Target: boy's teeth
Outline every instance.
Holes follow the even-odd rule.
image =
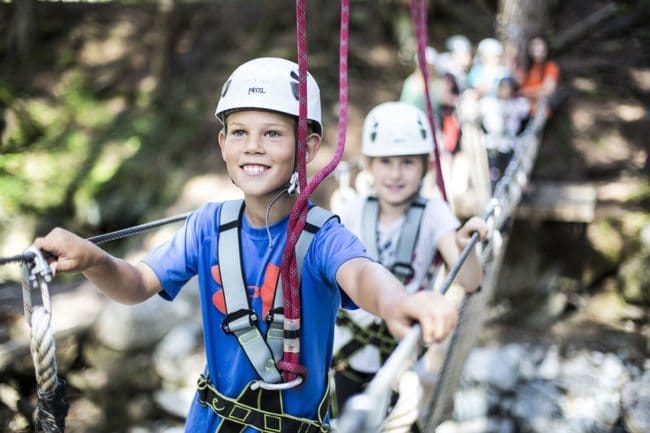
[[[260,174],[266,170],[266,167],[261,165],[244,165],[243,170],[248,174]]]

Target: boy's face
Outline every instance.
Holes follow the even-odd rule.
[[[290,116],[270,111],[258,110],[245,110],[235,112],[227,116],[226,123],[227,127],[219,133],[218,139],[222,154],[229,174],[234,183],[241,189],[248,198],[265,196],[274,194],[288,182],[294,170],[294,160],[296,145],[296,121]],[[314,136],[319,139],[318,134],[311,134],[308,139],[307,161],[311,160],[315,151],[310,144],[315,140]]]
[[[408,156],[396,156],[374,157],[369,160],[367,165],[373,180],[374,188],[380,202],[392,206],[397,206],[407,204],[415,195],[419,189],[421,181],[425,173],[425,156],[421,155],[410,155]]]

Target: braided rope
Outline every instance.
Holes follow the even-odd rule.
[[[441,167],[439,145],[436,132],[436,127],[434,119],[434,110],[431,102],[431,98],[428,67],[427,67],[425,51],[428,44],[427,35],[427,21],[426,0],[411,0],[411,16],[417,40],[417,50],[418,66],[420,69],[424,80],[426,112],[428,120],[430,124],[434,143],[433,149],[436,179],[436,183],[444,200],[448,201],[446,189]]]
[[[55,353],[55,344],[50,325],[51,319],[51,314],[46,308],[39,306],[32,311],[30,349],[34,364],[39,391],[43,393],[52,392],[56,389],[57,379],[57,367]]]
[[[302,187],[298,198],[290,215],[287,236],[287,244],[283,253],[281,268],[285,321],[285,329],[289,328],[300,331],[300,290],[296,266],[295,247],[298,238],[305,225],[309,197],[316,188],[337,166],[343,155],[347,130],[348,80],[347,68],[349,29],[349,0],[341,0],[341,15],[339,61],[339,125],[336,151],[331,161],[313,177],[306,187]],[[306,47],[305,0],[297,0],[296,6],[299,71],[301,77],[305,74],[304,94],[299,81],[300,115],[306,117],[306,66],[307,62]],[[306,376],[306,369],[299,363],[300,347],[289,347],[285,344],[283,358],[278,362],[278,366],[283,372],[283,378],[287,381],[295,379],[296,375]],[[299,174],[301,162],[305,166],[305,143],[300,143],[301,134],[299,130],[298,159]],[[299,117],[299,128],[304,126]],[[299,175],[301,179],[306,179],[306,176]],[[306,135],[306,120],[304,124]]]

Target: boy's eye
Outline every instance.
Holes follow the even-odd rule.
[[[269,138],[276,138],[281,136],[280,132],[279,131],[271,130],[272,131],[267,131],[266,134]]]
[[[241,129],[236,129],[232,130],[232,135],[237,136],[243,136],[245,133],[245,131]]]
[[[380,158],[379,161],[382,165],[389,165],[391,161],[390,160],[389,158]]]

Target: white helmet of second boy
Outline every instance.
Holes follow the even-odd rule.
[[[418,108],[410,104],[402,102],[385,102],[374,107],[367,115],[364,121],[362,137],[362,153],[369,157],[394,156],[429,154],[433,149],[433,140],[429,123],[425,114]]]
[[[233,111],[244,109],[261,109],[274,111],[294,116],[299,116],[298,65],[291,61],[282,58],[264,57],[250,60],[244,63],[234,70],[223,86],[215,113],[216,117],[224,124],[226,115]],[[320,91],[315,79],[308,72],[307,77],[307,117],[318,133],[322,135]]]

